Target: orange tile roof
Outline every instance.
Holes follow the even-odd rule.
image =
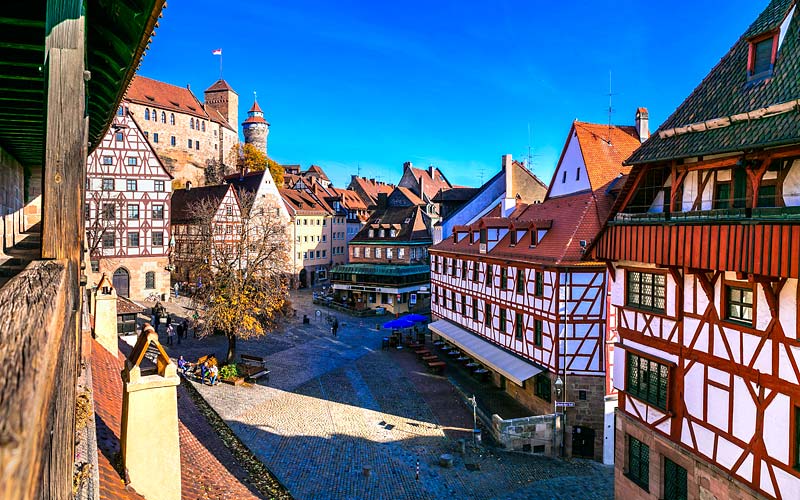
[[[230,91],[237,93],[233,89],[224,79],[220,79],[210,86],[205,92],[221,91],[219,90]]]
[[[421,169],[414,167],[410,167],[412,173],[417,180],[423,179],[424,183],[423,187],[425,196],[429,199],[432,199],[439,191],[452,188],[453,187],[438,168],[433,168],[432,174],[426,169]]]
[[[184,500],[203,498],[238,499],[242,498],[251,499],[259,498],[241,482],[247,473],[241,468],[183,389],[179,386],[178,405],[182,496]],[[120,451],[120,437],[122,402],[122,384],[120,373],[124,363],[122,355],[115,357],[103,348],[97,341],[93,339],[91,350],[93,393],[97,427],[98,453],[98,463],[100,479],[100,499],[143,499],[131,488],[125,486],[123,480],[111,464]]]
[[[285,203],[290,210],[290,212],[310,212],[322,215],[328,213],[324,206],[322,205],[310,194],[304,191],[284,188],[280,188],[279,191]]]
[[[404,195],[409,201],[413,205],[424,205],[425,203],[421,198],[408,188],[400,186],[394,189],[398,191]]]
[[[351,185],[354,181],[370,198],[371,204],[375,204],[379,193],[390,194],[394,189],[394,185],[375,181],[375,180],[357,176],[352,176]],[[362,200],[366,203],[369,200]]]
[[[126,92],[125,97],[128,101],[148,106],[152,106],[162,109],[174,111],[208,119],[209,117],[205,110],[203,105],[188,88],[174,85],[137,75],[132,81]]]
[[[575,121],[573,125],[577,135],[586,166],[590,183],[593,191],[603,189],[621,174],[626,174],[630,171],[630,167],[624,166],[623,162],[641,145],[636,129],[632,126],[602,125]]]

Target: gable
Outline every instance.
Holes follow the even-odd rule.
[[[570,131],[570,135],[555,172],[552,178],[548,197],[555,197],[567,195],[591,189],[589,178],[586,171],[586,167],[577,134],[576,130],[573,126]]]

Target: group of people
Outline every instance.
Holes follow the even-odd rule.
[[[167,327],[166,331],[167,335],[167,344],[171,346],[173,345],[174,339],[177,335],[177,344],[180,344],[182,339],[186,338],[189,328],[188,320],[184,319],[173,324],[171,316],[169,316],[167,318]]]
[[[207,377],[210,385],[214,386],[219,383],[219,371],[215,356],[205,356],[199,364],[201,383],[205,384]],[[197,367],[191,363],[187,362],[181,354],[177,363],[179,373],[183,374],[185,376],[192,374],[196,374]]]

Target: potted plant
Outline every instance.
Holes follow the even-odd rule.
[[[235,363],[231,363],[224,366],[220,368],[219,375],[221,380],[225,383],[233,385],[240,385],[244,383],[244,377],[240,375],[237,365]]]

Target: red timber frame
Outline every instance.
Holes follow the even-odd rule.
[[[573,354],[566,358],[566,374],[604,376],[606,368],[605,339],[606,294],[605,266],[583,266],[571,268],[556,268],[486,256],[452,254],[439,251],[431,253],[432,312],[439,317],[444,318],[556,374],[562,368],[557,346],[564,322],[564,313],[559,314],[561,297],[557,285],[565,273],[579,273],[589,277],[587,282],[572,285],[566,296],[571,312],[567,317],[568,330],[566,340],[574,347]],[[522,313],[524,320],[522,341],[515,338],[515,313]],[[542,321],[542,346],[537,346],[534,341],[534,329],[536,320]],[[524,294],[516,293],[517,274],[520,270],[525,274]],[[538,271],[544,283],[542,296],[535,295],[535,276]],[[500,287],[501,267],[508,269],[508,283],[504,289]],[[506,333],[499,331],[501,308],[506,310]],[[486,265],[494,266],[491,286],[486,283]],[[485,322],[485,304],[491,304],[492,315],[488,326]],[[467,298],[466,315],[461,312],[461,299],[465,294]],[[467,277],[462,276],[462,260],[467,260]],[[479,270],[477,282],[471,280],[476,264]],[[585,330],[577,336],[575,325],[586,326]],[[472,310],[478,306],[477,320],[473,320]],[[589,312],[576,313],[578,309]],[[455,258],[455,266],[449,264]]]

